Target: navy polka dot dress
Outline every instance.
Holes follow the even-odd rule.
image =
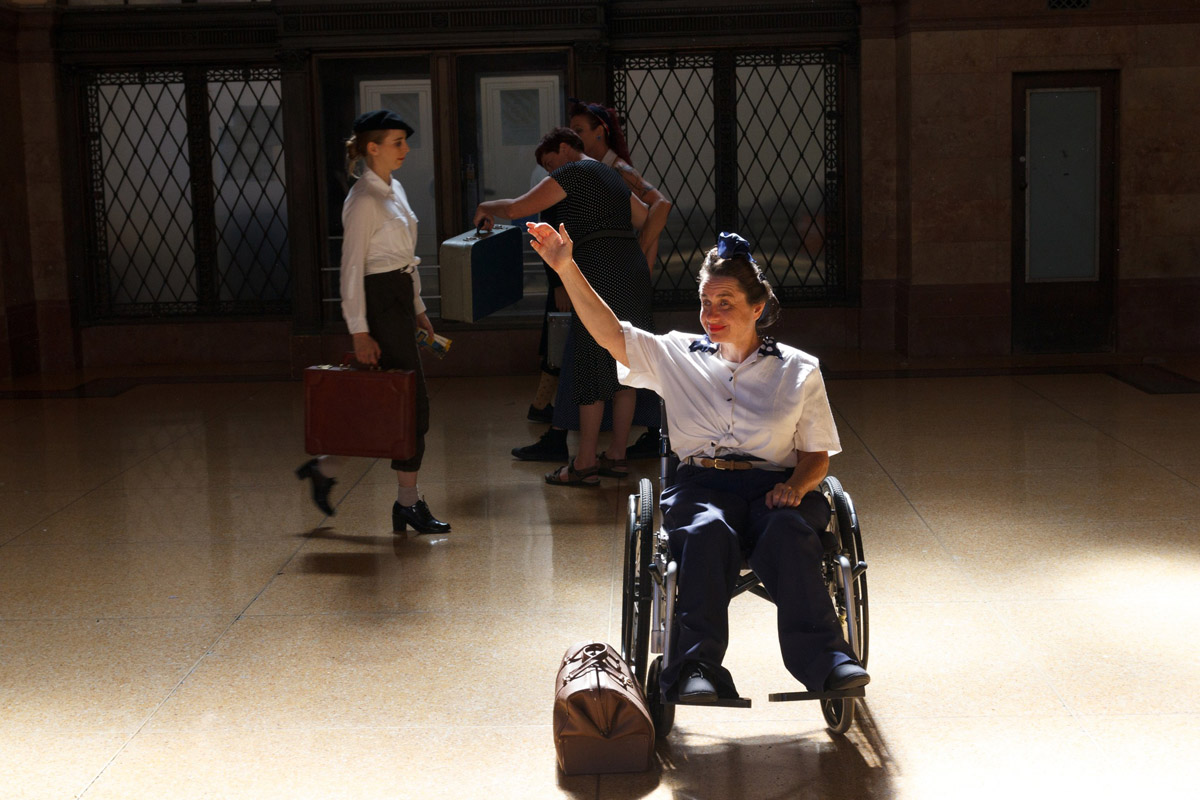
[[[625,182],[615,170],[597,161],[585,159],[567,163],[550,175],[567,194],[567,198],[543,212],[543,219],[556,227],[563,222],[574,243],[574,257],[584,275],[621,321],[627,321],[644,330],[653,330],[650,274],[631,223],[630,192]],[[615,359],[591,337],[577,317],[573,317],[574,355],[574,400],[581,405],[607,400],[622,387],[617,380]]]

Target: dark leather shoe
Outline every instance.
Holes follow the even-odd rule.
[[[626,450],[626,459],[641,459],[656,458],[660,456],[660,432],[656,429],[648,429],[631,445]]]
[[[554,408],[553,404],[549,404],[542,408],[536,408],[531,403],[527,415],[527,419],[532,422],[549,423],[553,421]]]
[[[714,684],[700,664],[692,663],[684,666],[679,680],[677,697],[680,702],[692,704],[710,704],[716,702],[718,698],[718,693]]]
[[[319,463],[317,459],[311,459],[295,471],[297,478],[303,480],[307,479],[311,481],[312,500],[324,514],[331,516],[336,513],[329,503],[329,495],[333,486],[337,483],[336,479],[325,476],[319,469]]]
[[[866,686],[870,681],[870,676],[861,666],[853,662],[845,662],[833,668],[825,680],[825,691],[841,691]]]
[[[404,532],[407,525],[411,525],[415,531],[422,534],[435,533],[445,533],[451,530],[450,524],[436,519],[432,514],[423,499],[419,499],[413,506],[401,506],[398,501],[394,502],[392,511],[393,527],[394,532]]]
[[[543,434],[536,443],[523,447],[511,449],[512,455],[519,460],[532,461],[567,462],[570,458],[567,445],[567,431],[551,427]]]

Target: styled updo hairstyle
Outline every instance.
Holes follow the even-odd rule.
[[[367,130],[352,134],[350,138],[345,141],[346,159],[346,171],[349,176],[356,179],[362,176],[365,162],[368,154],[367,143],[381,144],[391,131],[387,129],[379,129],[377,130]]]
[[[780,305],[771,286],[757,265],[752,261],[748,252],[737,252],[723,258],[718,253],[718,247],[713,247],[706,255],[697,279],[701,283],[711,277],[724,277],[733,278],[742,290],[750,304],[764,303],[764,309],[756,323],[756,328],[761,331],[776,322],[780,313]]]
[[[560,146],[565,143],[574,150],[580,153],[584,151],[583,141],[576,132],[566,127],[556,127],[543,136],[535,151],[535,160],[541,167],[543,155],[552,152],[557,152]]]
[[[598,104],[579,101],[574,101],[568,109],[568,118],[582,115],[588,118],[590,127],[594,128],[599,126],[605,131],[605,140],[608,147],[614,151],[619,158],[632,166],[631,158],[628,147],[617,111],[613,108],[608,108]]]

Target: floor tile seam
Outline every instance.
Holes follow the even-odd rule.
[[[100,769],[78,796],[83,798],[103,775],[116,761],[136,737],[143,732],[177,692],[208,658],[213,656],[220,643],[243,617],[245,613],[261,596],[294,559],[307,543],[302,541],[298,544],[296,549],[278,568],[262,588],[215,636],[193,663],[148,713],[135,730]]]
[[[1059,689],[1058,683],[1043,665],[1042,659],[1033,658],[1033,669],[1040,678],[1043,685],[1058,701],[1083,734],[1101,756],[1107,752],[1096,738],[1084,725],[1079,715],[1079,710],[1074,707]],[[999,613],[995,604],[987,603],[988,611],[993,621],[1005,631],[1010,641],[1016,643],[1023,648],[1029,645],[1019,634],[1012,624],[1011,619]]]
[[[1168,466],[1162,463],[1153,457],[1143,452],[1128,442],[1123,441],[1099,426],[1098,421],[1088,419],[1070,409],[1031,386],[1022,382],[1019,379],[1015,381],[1032,393],[1077,419],[1103,436],[1160,467],[1169,470],[1178,477],[1182,477],[1170,470]]]
[[[144,458],[139,459],[128,465],[125,469],[102,482],[89,488],[82,489],[80,495],[64,506],[46,516],[40,518],[15,537],[0,543],[0,547],[8,546],[14,540],[29,533],[33,528],[56,515],[65,511],[95,492],[102,489],[137,466],[145,463],[155,456],[177,443],[190,434],[192,426],[185,426],[185,432],[160,448],[152,451],[148,450]]]
[[[110,759],[101,767],[77,796],[81,800],[87,795],[95,784],[120,757],[127,750],[129,746],[146,728],[186,681],[192,676],[206,659],[213,655],[218,644],[237,622],[241,615],[235,615],[231,621],[220,631],[215,636],[193,663],[174,684],[165,693],[159,701],[136,726],[134,730],[117,749]]]
[[[180,545],[185,544],[208,549],[218,546],[228,546],[234,549],[249,549],[260,550],[267,546],[269,542],[284,541],[292,537],[290,535],[273,539],[254,539],[247,537],[232,539],[217,539],[198,537],[171,539],[150,539],[146,540],[128,539],[105,539],[90,541],[55,541],[20,543],[9,543],[12,548],[72,547],[106,549],[112,548],[147,545]]]
[[[139,732],[138,736],[151,736],[189,734],[204,736],[226,733],[249,733],[260,734],[265,732],[286,734],[328,731],[353,732],[396,731],[428,731],[449,733],[464,730],[508,730],[529,731],[554,728],[552,719],[542,723],[456,723],[416,722],[408,724],[384,725],[364,723],[285,725],[206,725],[202,728],[193,725],[184,727],[157,725],[150,729]]]
[[[879,468],[921,523],[938,544],[944,556],[949,559],[959,573],[963,574],[972,588],[979,594],[979,586],[970,574],[955,560],[955,554],[937,530],[917,507],[913,500],[891,472],[880,460],[868,442],[860,435],[850,419],[845,414],[841,414],[847,428],[858,439]],[[869,534],[864,536],[863,554],[867,557],[868,565],[871,558],[867,549]],[[854,495],[854,487],[844,487],[852,499]]]
[[[22,617],[0,616],[0,625],[7,623],[45,623],[68,622],[122,622],[145,621],[174,620],[196,620],[236,618],[237,611],[230,611],[222,613],[218,612],[172,615],[114,615],[110,613],[99,615],[68,615],[49,617]]]
[[[238,619],[295,619],[347,617],[376,618],[384,619],[393,617],[453,615],[457,618],[495,618],[510,619],[518,617],[544,618],[548,615],[573,615],[594,610],[594,604],[583,604],[578,606],[558,607],[549,612],[543,609],[508,609],[498,606],[493,610],[485,611],[473,610],[466,612],[460,607],[400,609],[393,611],[367,610],[338,610],[297,613],[283,613],[243,612],[238,615]]]

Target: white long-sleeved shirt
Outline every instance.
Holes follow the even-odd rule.
[[[342,213],[343,231],[340,283],[342,313],[351,334],[368,332],[363,280],[366,275],[401,270],[412,273],[415,314],[421,314],[427,309],[420,296],[421,286],[417,266],[421,261],[415,254],[417,235],[417,218],[409,205],[403,187],[394,179],[387,183],[371,170],[366,170],[364,175],[352,185],[344,203]]]

